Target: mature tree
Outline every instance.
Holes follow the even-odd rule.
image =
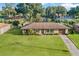
[[[76,18],[79,18],[79,6],[77,6],[76,9],[76,16],[75,14]]]
[[[17,20],[13,21],[12,23],[14,27],[18,27],[19,23],[19,21],[15,21]]]
[[[28,3],[27,5],[24,3],[20,3],[16,5],[18,6],[15,7],[15,9],[17,12],[18,13],[22,13],[25,18],[26,18],[26,13],[28,13],[29,5],[28,7]]]
[[[16,13],[15,9],[12,7],[12,4],[6,3],[5,6],[2,7],[2,11],[3,9],[2,14],[9,17],[15,15]]]
[[[58,7],[50,7],[46,8],[46,13],[47,17],[52,19],[52,20],[58,17],[65,16],[67,12],[66,8],[61,6],[56,6]]]
[[[46,8],[42,8],[44,9],[41,9],[41,15],[42,17],[46,17]]]
[[[53,19],[56,13],[56,7],[50,7],[46,8],[46,15],[48,18],[52,18]]]
[[[16,8],[15,8],[17,12],[18,13],[22,13],[24,17],[30,21],[32,21],[32,18],[36,18],[36,17],[38,13],[41,14],[42,12],[42,5],[39,3],[21,3],[17,4]]]
[[[75,18],[76,12],[76,8],[71,8],[68,13],[70,17],[71,15],[74,19]]]
[[[60,14],[62,14],[62,16],[65,16],[67,12],[66,8],[62,6],[58,6],[56,9],[56,13],[59,15]]]
[[[79,6],[71,8],[68,12],[68,14],[74,18],[79,18]]]

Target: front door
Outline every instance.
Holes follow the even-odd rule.
[[[65,30],[64,29],[60,29],[62,30],[59,30],[59,34],[65,34]]]
[[[44,30],[41,30],[41,33],[44,34]]]

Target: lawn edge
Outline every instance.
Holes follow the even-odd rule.
[[[76,44],[73,39],[71,39],[67,34],[67,36],[78,49],[79,49],[79,48]]]

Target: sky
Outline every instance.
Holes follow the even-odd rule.
[[[2,10],[2,7],[5,6],[5,3],[0,3],[0,10]],[[16,4],[14,5],[12,4],[13,7],[17,5]]]
[[[46,3],[44,4],[45,3],[41,4],[45,7],[54,6],[64,6],[67,10],[71,10],[69,9],[73,7],[79,6],[79,3]]]
[[[6,5],[2,3],[0,3],[0,11],[2,8],[2,6]]]
[[[51,6],[63,6],[68,10],[72,7],[74,7],[79,6],[79,3],[42,3],[43,7],[46,7],[44,8]],[[0,3],[0,10],[2,10],[2,6],[5,6],[5,3]],[[13,7],[14,7],[14,6],[13,5]]]

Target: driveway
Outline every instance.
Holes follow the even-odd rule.
[[[78,49],[72,42],[66,35],[60,35],[60,36],[66,45],[70,52],[73,56],[79,56],[79,50]]]

